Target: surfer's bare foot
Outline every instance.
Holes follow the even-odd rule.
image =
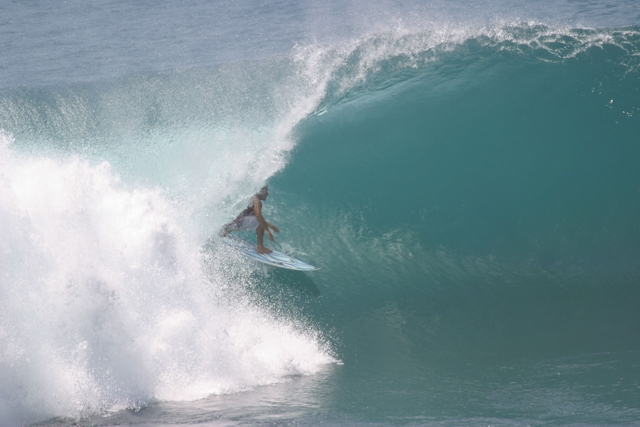
[[[272,250],[267,248],[263,246],[258,246],[257,248],[257,252],[260,254],[269,254],[273,252]]]

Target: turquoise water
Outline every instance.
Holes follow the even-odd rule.
[[[41,4],[4,6],[0,97],[0,425],[389,425],[477,426],[566,425],[637,425],[640,418],[639,266],[640,150],[640,9],[633,2],[447,3],[347,4],[250,3],[132,4],[113,2],[52,7]],[[283,230],[270,245],[322,268],[315,273],[271,269],[251,262],[221,244],[215,234],[266,181],[271,187],[264,215]]]

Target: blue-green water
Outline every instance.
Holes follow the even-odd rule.
[[[254,3],[131,4],[111,2],[53,7],[12,3],[4,6],[0,95],[0,381],[0,425],[394,425],[474,426],[485,425],[638,425],[640,418],[640,226],[637,221],[640,204],[640,9],[633,2],[453,3],[342,4]],[[215,234],[266,181],[271,186],[264,215],[283,230],[271,245],[322,268],[314,273],[289,272],[254,264],[222,245]]]

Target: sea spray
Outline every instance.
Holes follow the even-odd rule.
[[[75,156],[59,159],[16,154],[4,135],[1,155],[0,208],[3,240],[0,253],[1,279],[0,341],[1,409],[3,426],[27,423],[54,416],[79,417],[127,408],[138,408],[155,400],[186,400],[249,389],[256,386],[285,380],[288,376],[311,374],[332,360],[313,332],[283,319],[277,320],[258,307],[222,294],[220,280],[203,273],[199,246],[189,241],[180,224],[181,216],[158,188],[126,188],[107,162],[92,164]]]

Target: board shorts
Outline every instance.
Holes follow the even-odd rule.
[[[224,226],[225,231],[229,232],[238,231],[255,231],[259,225],[259,221],[255,215],[248,215],[243,217],[239,218],[228,224]]]

